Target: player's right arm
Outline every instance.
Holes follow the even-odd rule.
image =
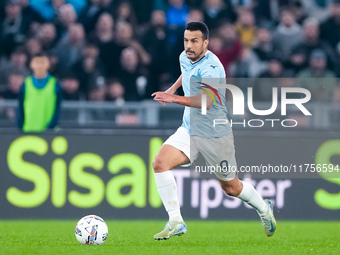
[[[178,88],[182,86],[182,74],[181,74],[174,84],[169,88],[165,91],[166,93],[173,94],[177,91]]]

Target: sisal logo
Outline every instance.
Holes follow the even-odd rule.
[[[245,105],[247,105],[249,111],[253,114],[259,116],[267,116],[273,114],[277,110],[279,102],[278,98],[278,88],[272,88],[272,100],[270,108],[264,110],[256,109],[254,105],[253,94],[253,87],[247,87],[247,99],[241,89],[234,85],[228,84],[218,84],[213,88],[205,83],[201,83],[201,90],[205,91],[209,96],[213,98],[215,104],[217,104],[212,93],[205,88],[209,88],[218,98],[222,106],[221,100],[215,88],[222,88],[227,89],[231,92],[233,99],[232,115],[235,116],[245,115]],[[304,88],[290,87],[283,87],[281,90],[281,100],[280,104],[281,112],[281,116],[287,116],[287,105],[295,105],[305,116],[309,116],[313,115],[305,108],[304,104],[310,101],[311,97],[310,91]],[[201,115],[207,115],[207,98],[206,94],[202,94],[201,101]],[[264,121],[260,119],[252,119],[248,121],[248,126],[253,127],[261,127],[264,125]],[[296,120],[292,119],[281,120],[282,127],[294,127],[298,124]],[[221,124],[228,124],[228,119],[214,119],[214,126]],[[300,94],[302,98],[295,98],[293,99],[286,96],[292,93]],[[278,119],[266,119],[265,121],[272,122],[271,126],[274,127],[274,122],[281,121]],[[246,125],[246,119],[242,122],[237,122],[237,124],[243,124],[244,128]],[[288,125],[287,122],[293,123],[293,125]],[[256,121],[258,125],[253,125]],[[248,104],[244,104],[246,100]],[[231,119],[230,123],[233,124]]]

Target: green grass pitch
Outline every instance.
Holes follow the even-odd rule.
[[[74,254],[113,254],[145,254],[149,255],[174,254],[196,255],[205,254],[299,254],[340,254],[340,222],[334,222],[307,221],[303,222],[285,221],[278,222],[277,230],[273,237],[267,238],[262,227],[259,221],[187,221],[188,233],[180,237],[176,236],[164,241],[153,241],[153,235],[164,227],[165,221],[107,221],[109,229],[109,235],[105,244],[101,246],[89,246],[79,244],[75,237],[74,231],[77,220],[58,221],[50,220],[0,220],[0,254],[8,255],[35,254],[53,255]]]

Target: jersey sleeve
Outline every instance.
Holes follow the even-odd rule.
[[[221,70],[221,67],[219,63],[208,63],[202,67],[200,71],[200,78],[201,82],[209,85],[213,87],[214,87],[218,84],[224,83],[222,79],[226,77],[225,76]]]

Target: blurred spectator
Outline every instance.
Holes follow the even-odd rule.
[[[48,22],[53,22],[57,21],[59,13],[60,13],[60,8],[67,3],[71,4],[78,15],[85,6],[87,1],[85,0],[66,0],[68,1],[62,0],[29,0],[29,4],[34,10],[38,12],[41,17],[43,17],[44,20]],[[28,1],[26,0],[19,0],[22,1]]]
[[[108,13],[104,13],[100,15],[100,16],[96,25],[96,29],[90,34],[89,39],[90,42],[96,44],[99,48],[99,57],[102,64],[103,71],[102,69],[103,74],[107,77],[111,77],[116,75],[120,71],[119,57],[121,53],[123,46],[119,46],[114,39],[114,21],[112,16]]]
[[[70,25],[75,23],[77,19],[77,15],[74,8],[71,4],[67,4],[63,5],[59,8],[58,19],[56,23],[57,36],[58,40],[65,37],[69,29],[69,27]]]
[[[300,23],[298,24],[302,25],[305,19],[309,17],[307,15],[305,9],[305,8],[302,2],[298,1],[294,2],[293,2],[292,6],[292,10],[296,19],[297,23]]]
[[[49,52],[48,57],[49,58],[50,66],[49,73],[54,76],[58,78],[60,77],[59,64],[59,59],[55,51],[53,51],[53,50]]]
[[[257,79],[254,85],[253,92],[253,97],[255,101],[272,101],[273,95],[272,88],[281,86],[283,80],[282,78],[286,76],[286,74],[281,62],[280,59],[276,58],[271,58],[268,64],[268,68],[258,76],[261,79]]]
[[[120,105],[124,104],[125,99],[124,98],[125,94],[125,90],[123,86],[120,82],[120,81],[116,79],[112,79],[107,82],[107,87],[106,100],[116,102],[116,104]]]
[[[132,47],[128,47],[122,51],[121,57],[120,61],[121,61],[122,70],[118,77],[122,83],[125,89],[126,93],[126,101],[138,101],[144,99],[148,83],[147,78],[139,64],[138,57],[136,50]]]
[[[42,48],[44,51],[48,51],[52,49],[55,46],[56,42],[56,29],[53,23],[44,23],[40,28],[39,39],[42,46]]]
[[[255,7],[255,1],[251,0],[231,0],[230,3],[232,3],[233,6],[236,11],[242,10],[246,9],[251,10]]]
[[[204,20],[207,26],[208,26],[210,30],[214,30],[219,24],[222,20],[227,20],[230,22],[234,22],[236,19],[236,15],[231,5],[226,4],[223,0],[204,0]]]
[[[303,35],[302,30],[300,25],[296,23],[295,15],[291,11],[286,9],[282,11],[280,23],[273,34],[273,43],[274,47],[278,52],[283,60],[288,60],[291,52],[293,48],[302,43],[303,39]]]
[[[20,90],[20,88],[23,84],[24,78],[21,73],[12,73],[9,77],[7,86],[4,91],[0,91],[0,101],[1,99],[8,100],[14,100],[18,98]],[[1,117],[5,117],[6,119],[10,119],[14,121],[15,121],[16,117],[16,112],[15,108],[8,108],[4,107],[6,108],[0,109],[0,113]]]
[[[218,34],[214,35],[210,37],[209,49],[213,52],[218,56],[226,71],[228,71],[230,63],[239,59],[241,55],[242,49],[242,44],[236,33],[234,26],[229,23],[225,23],[219,27]]]
[[[302,3],[304,7],[306,13],[308,17],[313,17],[319,20],[319,21],[323,21],[329,17],[329,4],[334,1],[338,1],[336,0],[300,0]]]
[[[129,1],[125,0],[123,0],[123,1],[119,3],[116,13],[115,18],[116,23],[122,22],[126,22],[130,24],[136,32],[137,25],[137,21],[133,7]]]
[[[169,51],[168,58],[168,68],[172,82],[175,82],[181,74],[180,69],[178,65],[178,57],[184,49],[183,42],[184,27],[167,26],[169,31],[168,36],[168,53]],[[202,18],[199,16],[193,17],[188,15],[187,18]],[[181,88],[177,91],[181,93]]]
[[[32,68],[34,75],[26,78],[20,89],[18,111],[18,127],[25,132],[40,132],[48,129],[52,129],[56,127],[59,120],[60,106],[62,98],[62,93],[60,85],[57,82],[56,78],[52,76],[48,73],[49,63],[47,56],[43,54],[38,54],[31,60],[30,67]]]
[[[200,22],[204,22],[204,16],[202,11],[198,9],[191,9],[188,14],[187,19],[187,23],[195,21]]]
[[[259,78],[276,78],[285,77],[286,75],[284,71],[284,67],[283,67],[281,62],[280,59],[276,58],[271,58],[268,64],[268,67],[266,71],[262,72],[259,76]]]
[[[247,10],[240,10],[239,12],[237,21],[235,25],[236,30],[239,34],[242,42],[245,47],[252,47],[255,39],[256,28],[254,16],[252,12]]]
[[[214,34],[210,34],[209,38],[209,42],[208,49],[214,53],[215,55],[223,50],[223,40],[221,36],[218,35],[220,34],[214,33],[216,34],[212,33]]]
[[[77,78],[74,74],[67,74],[69,75],[65,75],[61,81],[61,85],[63,92],[63,99],[66,100],[71,100],[75,101],[76,100],[80,100],[79,84],[79,80]]]
[[[267,61],[272,57],[275,55],[274,49],[270,32],[266,29],[265,28],[261,28],[257,30],[255,43],[254,45],[254,49],[253,49],[255,53],[261,61]]]
[[[101,42],[99,43],[100,55],[100,59],[103,65],[103,70],[106,77],[114,77],[119,73],[121,69],[120,64],[120,57],[121,51],[126,47],[123,45],[121,45],[114,40],[115,41]]]
[[[333,72],[328,70],[327,69],[327,57],[325,53],[320,49],[316,49],[311,52],[310,56],[309,67],[306,69],[300,72],[298,75],[299,78],[305,78],[309,77],[320,78],[326,77],[324,78],[334,78],[335,76]]]
[[[33,22],[31,23],[30,24],[29,29],[27,33],[26,34],[26,38],[30,38],[33,37],[37,38],[40,32],[40,30],[41,24],[37,22]]]
[[[317,49],[312,51],[309,62],[309,67],[301,71],[297,76],[299,78],[314,78],[312,79],[302,79],[298,82],[300,82],[300,86],[306,88],[311,92],[313,101],[325,101],[329,102],[332,98],[335,86],[336,85],[335,74],[331,71],[327,69],[327,56],[321,49]]]
[[[104,12],[107,12],[113,14],[114,10],[118,7],[116,7],[117,3],[117,1],[113,0],[101,0],[101,5],[103,9]]]
[[[330,43],[332,47],[335,47],[340,41],[340,2],[339,0],[335,0],[331,7],[331,16],[322,24],[320,28],[321,32],[321,38],[325,40],[329,43]]]
[[[258,22],[259,25],[262,26],[270,27],[274,24],[273,23],[278,21],[280,5],[280,1],[257,0],[253,0],[254,6],[254,13]]]
[[[25,36],[29,29],[29,23],[26,19],[22,14],[22,8],[18,1],[19,0],[10,0],[6,2],[5,11],[5,16],[3,20],[1,20],[0,33],[0,55],[4,54],[8,57],[14,49],[19,45],[23,43],[25,39]]]
[[[90,92],[88,100],[91,101],[95,101],[100,102],[105,101],[106,90],[105,87],[101,86],[97,87],[93,87]]]
[[[17,99],[20,91],[20,88],[24,81],[24,78],[22,74],[13,72],[13,73],[9,75],[7,89],[0,93],[0,98],[9,99]]]
[[[229,68],[229,72],[231,77],[240,78],[249,78],[258,77],[259,74],[265,70],[267,65],[261,61],[251,49],[246,47],[242,49],[242,52],[240,58],[232,64]]]
[[[101,0],[89,0],[87,3],[86,7],[84,8],[79,16],[78,22],[79,22],[84,25],[83,26],[87,34],[94,30],[95,26],[99,17],[102,13],[104,10],[101,5]]]
[[[171,80],[174,81],[177,79],[180,74],[180,69],[178,66],[178,57],[184,49],[183,44],[183,40],[184,28],[186,23],[188,19],[189,10],[187,5],[184,0],[167,0],[168,4],[166,11],[166,17],[169,30],[168,37],[168,46],[169,56],[168,63]],[[199,18],[190,16],[192,17],[189,18]]]
[[[80,91],[83,97],[87,97],[89,92],[93,86],[100,86],[104,85],[104,81],[103,74],[101,71],[101,66],[99,62],[98,55],[98,48],[93,45],[87,45],[82,52],[82,59],[75,64],[72,68],[72,72],[76,74],[78,79],[80,83]]]
[[[65,0],[49,0],[51,1],[45,0],[41,0],[37,1],[31,0],[29,2],[29,4],[33,10],[34,9],[44,21],[55,21],[57,16],[58,10],[61,6],[65,4]]]
[[[149,22],[152,10],[161,9],[156,7],[155,0],[147,0],[143,1],[137,0],[129,0],[131,3],[135,12],[138,24],[144,24],[148,22]],[[165,2],[167,1],[165,0],[161,0]]]
[[[65,0],[51,0],[51,7],[53,8],[50,8],[51,12],[51,16],[47,18],[46,19],[46,20],[55,22],[55,23],[59,21],[60,19],[61,8],[66,4]],[[42,12],[47,14],[48,13],[46,10]],[[37,8],[41,10],[44,8]]]
[[[9,60],[8,62],[4,57],[0,63],[0,90],[9,82],[8,78],[10,74],[15,73],[20,73],[23,77],[29,76],[30,72],[27,66],[27,62],[28,60],[27,55],[24,48],[20,47],[15,50],[11,55]]]
[[[25,43],[25,49],[28,55],[28,59],[29,61],[36,55],[42,52],[42,46],[39,40],[35,38],[29,38]]]
[[[169,53],[167,49],[168,49],[168,33],[165,14],[163,10],[154,10],[151,15],[150,27],[144,32],[142,39],[142,44],[146,51],[150,54],[151,58],[151,62],[148,67],[150,72],[150,78],[149,89],[152,91],[157,91],[161,88],[164,83],[168,82],[169,78],[168,67],[168,63],[167,61]]]
[[[304,48],[300,47],[292,50],[292,52],[289,57],[288,61],[285,63],[285,67],[290,74],[290,76],[294,76],[303,69],[307,67],[308,65],[308,53]]]
[[[92,44],[88,43],[90,44],[87,44],[84,48],[82,52],[82,56],[85,57],[98,58],[99,56],[99,49],[96,45]]]
[[[169,6],[169,7],[166,13],[167,22],[169,26],[180,27],[185,27],[186,23],[187,16],[189,11],[188,12],[188,8],[184,0],[168,0]]]
[[[45,21],[43,17],[41,16],[39,12],[38,12],[30,5],[30,1],[28,0],[15,0],[18,1],[22,8],[22,14],[28,22],[30,24],[33,22],[43,23]]]
[[[82,54],[82,51],[85,45],[85,38],[84,30],[82,25],[78,23],[69,26],[68,33],[67,37],[63,40],[58,43],[55,49],[57,55],[59,60],[59,70],[62,75],[66,73],[71,67],[73,65],[79,60]]]
[[[99,17],[94,31],[91,32],[89,36],[89,42],[99,45],[102,43],[112,42],[114,39],[114,21],[112,16],[108,13],[102,13]]]
[[[326,54],[329,68],[334,69],[335,67],[336,62],[335,53],[334,51],[328,43],[322,40],[320,40],[319,35],[319,24],[317,20],[313,18],[309,18],[305,20],[304,25],[304,41],[300,44],[296,46],[296,50],[306,52],[308,58],[310,54],[313,50],[318,49],[322,49],[325,54]],[[307,58],[307,63],[309,62]]]
[[[142,65],[148,65],[151,61],[151,56],[147,53],[143,47],[135,38],[132,26],[128,23],[124,22],[121,22],[117,24],[117,26],[116,43],[121,47],[123,48],[130,47],[134,48],[138,55],[138,57]]]

